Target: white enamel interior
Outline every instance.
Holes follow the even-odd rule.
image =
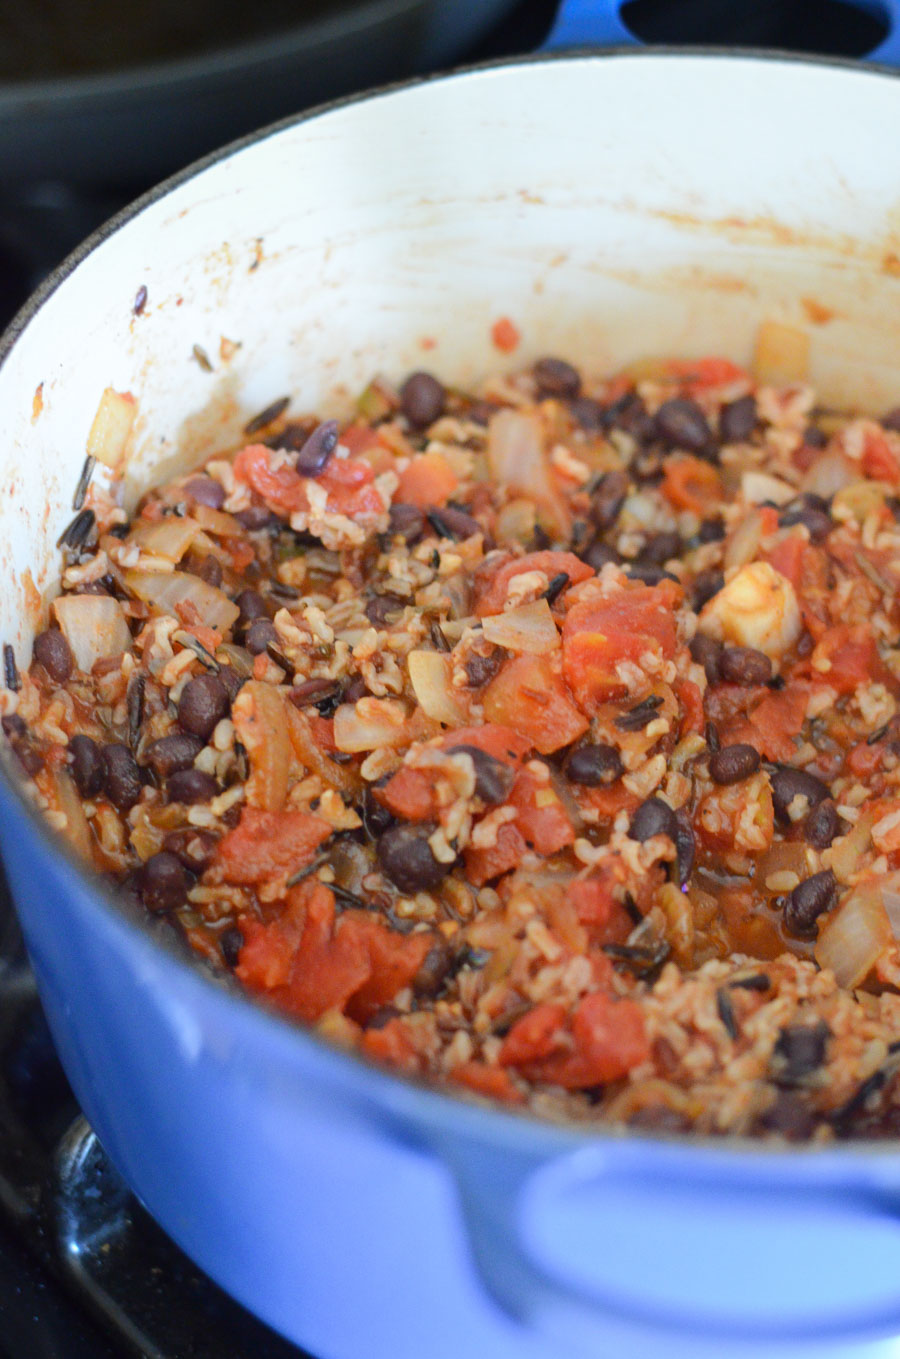
[[[139,487],[173,459],[196,461],[236,442],[246,418],[285,392],[294,394],[292,410],[340,411],[376,370],[397,378],[416,365],[463,384],[547,352],[563,354],[593,372],[644,354],[722,353],[746,361],[759,320],[773,315],[810,328],[813,377],[829,401],[879,410],[900,401],[900,138],[900,79],[866,70],[786,61],[644,54],[535,61],[443,79],[376,97],[308,118],[220,160],[147,207],[90,253],[34,315],[0,370],[0,463],[3,489],[0,552],[0,640],[13,641],[23,661],[34,621],[24,608],[23,572],[48,592],[59,566],[53,544],[67,521],[93,414],[105,386],[132,391],[140,403],[130,481]],[[524,336],[518,353],[505,359],[490,344],[491,322],[510,315]],[[141,284],[149,293],[144,315],[134,318],[131,305]],[[210,374],[191,355],[196,343],[212,358]],[[222,337],[239,345],[229,360],[219,357]],[[34,391],[42,384],[42,409],[35,415]]]

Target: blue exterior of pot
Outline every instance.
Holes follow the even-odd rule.
[[[900,1351],[900,1156],[893,1146],[806,1150],[579,1132],[454,1099],[389,1075],[268,1013],[186,959],[85,875],[2,770],[0,778],[0,845],[55,1042],[79,1102],[115,1165],[161,1225],[215,1280],[263,1319],[321,1359],[482,1359],[547,1359],[614,1354],[636,1359],[771,1355],[791,1359],[893,1359]],[[55,290],[71,294],[89,250],[64,269],[33,308],[36,318]],[[0,360],[28,343],[29,316],[6,337]],[[142,238],[124,262],[137,273],[154,248]],[[239,179],[243,149],[222,162]]]

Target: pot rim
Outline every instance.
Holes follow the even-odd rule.
[[[388,1113],[437,1126],[442,1131],[491,1140],[530,1154],[572,1151],[591,1145],[642,1144],[664,1151],[742,1161],[762,1157],[780,1162],[787,1157],[799,1168],[826,1161],[877,1163],[896,1158],[900,1138],[872,1140],[854,1138],[831,1144],[783,1143],[747,1137],[662,1133],[603,1124],[557,1123],[530,1113],[475,1100],[415,1076],[396,1072],[301,1025],[264,1002],[249,996],[230,978],[223,984],[175,936],[153,929],[145,914],[121,900],[99,876],[89,872],[65,839],[52,828],[24,792],[8,751],[0,753],[0,790],[12,798],[33,829],[42,848],[77,878],[99,908],[104,927],[125,930],[139,947],[164,955],[190,986],[203,988],[207,1001],[238,1007],[243,1019],[280,1044],[287,1057],[300,1049],[364,1084],[363,1093]],[[278,120],[230,142],[167,177],[104,222],[54,268],[21,307],[0,336],[0,369],[37,313],[77,268],[112,236],[169,194],[223,161],[282,132],[355,105],[438,82],[456,81],[491,71],[586,59],[627,58],[631,60],[697,58],[722,61],[739,60],[829,68],[881,78],[900,79],[900,70],[881,63],[864,64],[855,59],[770,49],[663,44],[599,46],[521,54],[395,81],[331,100]]]

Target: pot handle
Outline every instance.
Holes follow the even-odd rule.
[[[640,1354],[643,1359],[719,1359],[725,1349],[734,1359],[857,1359],[886,1359],[900,1335],[900,1166],[879,1157],[848,1160],[846,1151],[728,1153],[634,1139],[594,1144],[546,1161],[455,1141],[440,1148],[456,1178],[476,1260],[489,1291],[522,1325],[554,1340],[554,1354]]]
[[[597,46],[639,45],[640,41],[630,30],[622,19],[620,12],[624,0],[562,0],[553,26],[543,45],[543,50]],[[900,0],[846,0],[849,4],[870,14],[887,25],[887,34],[884,40],[863,59],[894,66],[900,66]]]

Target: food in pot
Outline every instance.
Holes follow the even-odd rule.
[[[31,794],[51,822],[97,870],[255,997],[350,1048],[411,1075],[553,1118],[622,1123],[656,1130],[814,1138],[895,1135],[900,1125],[900,603],[900,417],[852,418],[821,409],[803,381],[760,381],[725,359],[657,362],[595,381],[559,357],[544,357],[527,370],[462,393],[425,371],[367,387],[349,423],[296,414],[280,399],[249,424],[243,446],[146,495],[130,519],[119,505],[116,477],[83,476],[73,522],[63,536],[62,590],[21,674],[8,647],[2,726]],[[134,414],[123,394],[105,393],[91,454],[114,465]],[[770,327],[761,364],[768,376],[784,358]]]

